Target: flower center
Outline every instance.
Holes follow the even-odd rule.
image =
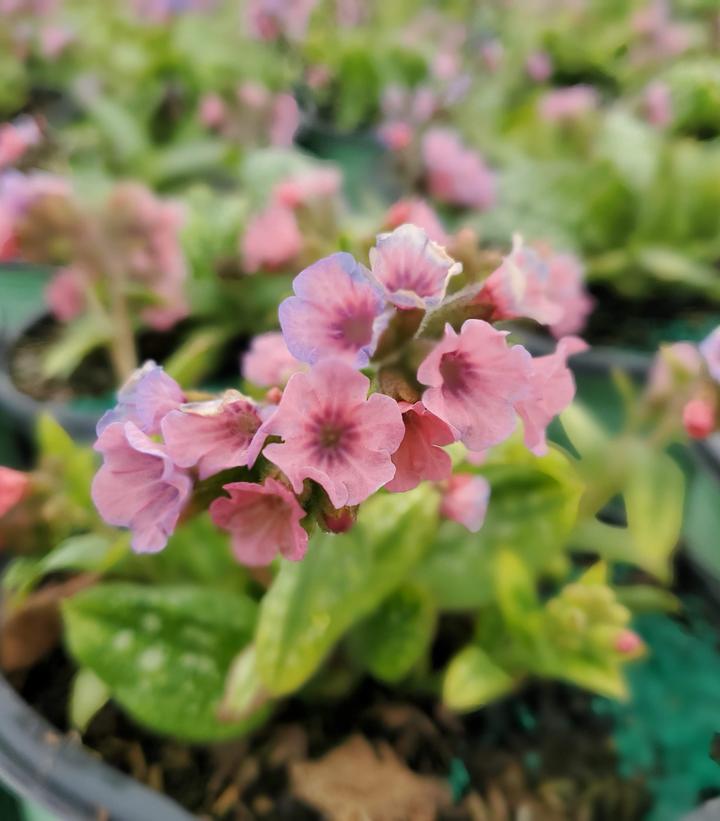
[[[325,424],[319,428],[318,435],[318,440],[321,448],[328,450],[336,449],[343,438],[344,432],[343,428],[336,424]]]
[[[367,315],[360,315],[356,314],[344,318],[339,324],[339,334],[343,340],[353,346],[361,347],[368,344],[372,338],[372,317]]]
[[[464,357],[458,353],[450,353],[444,355],[441,360],[439,368],[444,383],[444,387],[453,392],[459,392],[465,389],[467,382],[467,364]]]

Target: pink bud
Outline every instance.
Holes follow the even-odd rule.
[[[689,401],[685,406],[683,410],[683,424],[687,433],[691,438],[698,439],[703,439],[710,435],[715,428],[715,408],[714,403],[706,398],[696,398]]]
[[[27,490],[29,485],[29,479],[28,474],[4,466],[0,466],[0,518],[7,513],[21,501]]]
[[[619,633],[615,640],[615,650],[619,653],[626,656],[637,654],[642,648],[643,644],[642,639],[633,631],[629,629],[625,629]]]

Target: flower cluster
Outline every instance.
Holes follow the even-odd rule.
[[[573,399],[574,385],[566,358],[586,346],[576,337],[563,337],[554,354],[536,358],[490,323],[500,308],[483,284],[447,294],[462,266],[416,225],[404,224],[378,237],[365,266],[348,253],[335,253],[312,264],[295,277],[292,294],[278,308],[282,332],[258,336],[243,359],[245,379],[269,390],[261,400],[228,389],[219,396],[189,396],[155,363],[148,363],[120,390],[117,407],[100,421],[96,448],[105,459],[92,488],[96,506],[107,522],[131,528],[136,551],[162,550],[183,511],[207,505],[214,523],[230,532],[235,556],[246,564],[267,564],[279,553],[291,560],[301,559],[307,548],[308,533],[315,525],[339,533],[353,525],[357,507],[377,491],[406,492],[425,480],[438,483],[444,494],[441,512],[476,532],[482,525],[490,489],[481,475],[452,473],[452,462],[444,447],[460,441],[474,457],[510,436],[521,419],[527,447],[539,455],[546,451],[545,431],[551,419]],[[534,257],[519,257],[516,247],[512,278],[526,278],[534,295],[537,267]],[[500,270],[490,278],[495,284],[506,275]]]

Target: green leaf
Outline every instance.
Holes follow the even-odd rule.
[[[66,379],[76,370],[86,356],[94,350],[111,342],[113,331],[111,324],[105,319],[89,312],[63,327],[62,331],[58,338],[49,349],[42,363],[43,375],[49,379],[59,378]]]
[[[627,687],[621,666],[617,660],[585,657],[568,653],[558,659],[556,669],[547,671],[545,675],[551,675],[601,695],[622,700],[628,697]]]
[[[164,363],[165,371],[179,383],[186,387],[197,386],[202,379],[208,376],[217,363],[222,351],[222,347],[227,340],[229,333],[227,328],[221,327],[201,327],[190,333],[183,342]]]
[[[423,656],[432,640],[435,621],[435,609],[431,597],[419,588],[407,585],[396,589],[368,619],[357,626],[350,637],[350,644],[353,654],[369,671],[375,678],[388,683],[394,683],[404,678]]]
[[[89,669],[81,668],[77,673],[72,684],[69,703],[69,720],[72,727],[83,733],[99,710],[106,704],[110,697],[110,691],[106,684]]]
[[[665,583],[670,581],[672,573],[671,564],[672,553],[677,545],[682,526],[685,482],[682,470],[667,453],[644,446],[638,446],[635,450],[624,490],[624,496],[629,532],[633,542],[633,561]]]
[[[614,589],[619,603],[631,610],[634,614],[663,612],[668,613],[679,613],[682,608],[682,603],[677,597],[667,590],[649,585],[626,585]]]
[[[62,608],[68,649],[81,666],[88,668],[106,684],[115,700],[137,720],[154,731],[193,741],[210,741],[233,737],[245,732],[260,718],[256,715],[244,722],[222,723],[217,718],[226,676],[233,659],[251,638],[256,616],[256,604],[245,596],[227,591],[186,586],[156,588],[125,583],[108,583],[91,588],[64,602]]]
[[[516,684],[516,680],[493,662],[479,646],[471,645],[462,650],[450,661],[444,677],[442,694],[443,702],[451,709],[458,711],[468,711],[480,708],[488,703],[509,693]]]
[[[308,553],[301,563],[284,562],[278,575],[263,600],[256,638],[258,670],[267,688],[275,695],[290,693],[300,687],[315,671],[336,642],[352,625],[372,612],[407,576],[434,536],[438,502],[437,494],[431,486],[424,485],[405,494],[380,494],[362,506],[356,526],[346,535],[319,534],[312,539]]]
[[[494,587],[498,606],[504,619],[513,630],[524,631],[529,621],[528,617],[539,609],[539,602],[533,578],[527,567],[517,555],[509,550],[500,550],[495,558],[494,569]]]
[[[90,489],[96,466],[96,458],[90,447],[78,446],[49,413],[42,413],[38,418],[36,434],[41,465],[51,473],[61,478],[63,491],[72,502],[82,508],[93,509],[90,493]]]
[[[720,549],[718,549],[718,536],[720,532],[720,484],[708,473],[698,472],[693,478],[689,493],[684,531],[684,535],[687,546],[694,560],[716,580],[720,580]]]
[[[223,720],[243,720],[249,716],[268,701],[269,696],[258,674],[257,668],[255,647],[251,645],[241,652],[233,662],[226,681],[225,690],[219,713]]]
[[[440,607],[446,609],[466,609],[486,604],[493,596],[492,574],[489,569],[498,550],[507,549],[516,553],[534,576],[549,570],[561,559],[568,536],[575,522],[579,500],[583,489],[569,459],[560,450],[552,449],[546,457],[535,457],[520,445],[519,449],[512,445],[498,454],[498,463],[491,462],[476,470],[491,482],[491,496],[485,523],[478,534],[470,534],[460,525],[453,522],[443,522],[431,549],[416,570],[415,579],[434,594]]]

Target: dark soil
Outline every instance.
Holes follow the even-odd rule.
[[[563,686],[532,686],[519,695],[465,718],[453,716],[429,698],[401,696],[366,678],[343,700],[304,701],[290,698],[277,712],[270,723],[249,739],[218,746],[189,746],[155,736],[139,727],[111,702],[92,721],[82,741],[110,764],[155,789],[162,790],[188,810],[211,821],[245,821],[249,819],[271,819],[279,821],[356,817],[340,814],[324,815],[298,798],[291,775],[293,768],[320,758],[352,737],[362,736],[376,749],[390,750],[409,777],[433,777],[452,798],[444,809],[422,816],[447,821],[509,821],[516,818],[531,818],[535,821],[628,821],[643,818],[650,800],[641,782],[624,780],[618,775],[608,720],[593,712],[591,696]],[[26,674],[12,679],[24,697],[63,733],[68,733],[66,706],[74,668],[59,649]],[[367,814],[368,821],[384,821],[407,816]]]

